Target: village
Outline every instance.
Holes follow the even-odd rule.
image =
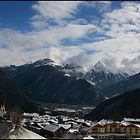
[[[1,120],[0,125],[0,137],[3,138],[7,138],[10,132],[13,128],[13,125],[15,130],[18,127],[22,127],[35,133],[47,139],[99,139],[116,139],[114,138],[121,139],[129,139],[136,138],[140,137],[140,119],[126,118],[125,117],[122,121],[118,121],[108,120],[103,119],[99,121],[93,121],[82,119],[84,118],[77,117],[73,114],[76,114],[75,110],[71,109],[72,110],[68,110],[68,108],[55,108],[53,112],[49,111],[47,111],[43,114],[39,113],[23,113],[20,118],[20,122],[15,122],[18,124],[13,124],[11,117],[5,110],[5,106],[1,106],[0,111],[0,116]]]
[[[35,113],[34,114],[24,113],[23,116],[22,125],[27,128],[47,138],[55,138],[60,139],[58,138],[65,139],[92,139],[97,138],[95,139],[115,138],[119,139],[126,138],[135,138],[140,137],[140,119],[124,118],[120,123],[119,121],[107,120],[101,119],[103,120],[93,122],[88,120],[80,119],[76,117],[72,118],[67,116],[53,116],[47,115],[39,116],[39,114]]]

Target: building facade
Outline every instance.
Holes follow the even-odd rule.
[[[139,137],[140,135],[140,126],[139,124],[135,124],[126,122],[127,123],[123,122],[117,122],[113,121],[115,122],[110,122],[102,123],[98,122],[90,127],[88,130],[88,133],[93,134],[125,134],[126,136]]]

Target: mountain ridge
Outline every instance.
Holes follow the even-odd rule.
[[[37,109],[37,104],[36,104],[23,94],[16,86],[13,81],[12,81],[8,78],[6,76],[1,70],[0,68],[0,96],[4,96],[5,98],[6,109],[11,110],[18,107],[19,108],[24,111],[30,112],[38,110]],[[30,105],[30,109],[29,107]]]

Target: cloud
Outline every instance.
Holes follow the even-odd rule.
[[[59,46],[61,41],[68,38],[71,39],[78,39],[86,35],[89,30],[94,30],[96,26],[91,24],[82,25],[80,24],[69,24],[65,26],[61,26],[53,27],[49,29],[38,31],[34,31],[26,33],[23,33],[15,30],[9,29],[1,29],[0,32],[1,30],[0,36],[0,40],[1,44],[3,44],[7,46],[21,48],[19,47],[26,48],[35,48],[46,47],[50,45],[57,46]]]
[[[113,2],[109,1],[86,1],[84,4],[87,6],[99,9],[99,12],[108,12],[106,11],[110,10],[111,6],[111,3]]]
[[[51,18],[49,19],[59,20],[67,18],[71,18],[72,16],[73,13],[74,15],[76,8],[77,10],[77,6],[82,2],[78,1],[67,1],[69,2],[65,1],[44,1],[46,2],[42,1],[37,2],[34,6],[33,4],[32,8],[36,10],[40,15],[41,16],[45,18]]]
[[[120,72],[124,71],[130,73],[133,71],[126,68],[129,68],[121,62],[125,58],[131,59],[136,57],[139,56],[140,49],[139,45],[140,39],[140,34],[136,36],[134,35],[127,35],[126,33],[126,35],[115,38],[106,39],[101,41],[90,43],[86,43],[79,46],[79,48],[82,48],[83,50],[87,50],[95,52],[93,53],[88,55],[87,53],[86,56],[86,57],[82,55],[75,56],[74,57],[74,58],[70,60],[76,62],[77,59],[77,62],[79,65],[78,61],[79,59],[80,60],[80,56],[82,61],[80,61],[84,65],[89,65],[93,66],[96,62],[100,60],[113,72],[115,72],[115,73],[120,71]],[[136,67],[134,67],[129,63],[129,65],[132,69]],[[137,66],[140,66],[139,62],[137,60]],[[140,69],[136,69],[137,73],[139,70]],[[83,59],[83,58],[85,58],[85,62]],[[134,62],[135,61],[131,62],[134,63]],[[77,58],[78,56],[78,59]]]
[[[40,31],[36,31],[25,33],[18,31],[10,29],[1,29],[0,32],[0,59],[1,57],[0,64],[2,65],[7,64],[5,65],[14,64],[18,65],[30,61],[32,61],[44,58],[49,58],[54,60],[59,61],[58,58],[64,60],[68,58],[78,54],[79,53],[81,53],[82,49],[76,47],[70,46],[69,47],[65,46],[60,47],[61,40],[68,38],[76,39],[80,38],[86,34],[86,33],[91,29],[96,27],[93,25],[86,25],[70,24],[66,26],[53,28]]]
[[[59,24],[63,22],[65,23],[64,19],[65,20],[67,19],[71,19],[73,18],[73,14],[75,14],[79,5],[83,2],[81,1],[40,1],[38,2],[31,7],[37,12],[37,15],[34,15],[31,20],[31,24],[36,28],[44,27],[44,28],[48,26],[46,25],[50,25],[46,23],[51,22],[59,23]]]
[[[25,33],[20,31],[15,30],[6,28],[0,29],[0,64],[3,65],[15,64],[19,65],[29,61],[33,61],[44,58],[50,58],[59,62],[63,61],[80,65],[87,66],[93,66],[96,62],[100,60],[113,72],[124,71],[131,72],[131,68],[136,70],[137,72],[140,71],[138,67],[140,67],[139,58],[140,46],[139,48],[140,40],[140,3],[132,2],[122,2],[120,8],[116,9],[110,9],[111,2],[104,1],[98,2],[85,2],[80,1],[72,2],[49,2],[38,2],[31,7],[37,12],[30,21],[33,27],[33,30]],[[79,6],[83,7],[87,6],[91,8],[97,7],[101,15],[100,19],[94,19],[93,16],[91,21],[96,20],[96,24],[88,21],[86,19],[75,16],[79,9]],[[63,46],[62,41],[66,39],[75,41],[80,40],[84,41],[75,45]],[[104,12],[99,9],[104,6]],[[84,40],[85,38],[90,40],[90,42]],[[86,53],[91,52],[93,53]]]
[[[140,32],[140,3],[134,2],[123,2],[121,3],[121,7],[120,9],[116,9],[110,12],[104,14],[104,19],[102,23],[103,24],[103,28],[106,29],[106,34],[112,37],[116,37],[121,35],[124,34],[135,34],[139,32]]]
[[[128,68],[134,71],[136,72],[134,73],[140,72],[140,55],[137,56],[132,58],[126,58],[122,59],[122,63],[121,61],[122,65],[124,65],[125,68]]]
[[[78,18],[80,19],[75,19],[75,15],[78,11],[80,6],[86,6],[95,8],[99,9],[100,12],[106,12],[110,9],[111,5],[111,1],[38,1],[40,2],[35,2],[37,3],[33,5],[32,8],[34,10],[38,13],[32,17],[30,22],[32,26],[36,29],[42,29],[47,28],[51,25],[52,27],[52,24],[57,25],[64,25],[70,22],[75,23],[86,23],[88,22],[84,19]]]
[[[38,27],[28,32],[23,32],[8,28],[1,28],[0,30],[0,63],[1,65],[5,65],[14,64],[19,65],[29,61],[33,61],[47,57],[54,60],[59,61],[58,58],[64,60],[68,58],[78,54],[82,52],[83,50],[77,47],[69,46],[70,47],[64,46],[62,46],[61,43],[64,39],[72,39],[77,40],[85,36],[91,30],[95,30],[96,26],[92,24],[88,24],[84,19],[80,19],[74,22],[65,22],[65,19],[70,18],[72,18],[74,13],[76,12],[78,6],[81,2],[75,1],[77,2],[52,2],[48,1],[50,2],[37,2],[33,7],[38,13],[32,17],[32,21],[30,21],[34,27]],[[53,26],[52,25],[49,20],[54,20],[55,22],[59,22],[59,25]],[[9,56],[8,58],[5,56]],[[61,20],[61,25],[60,23]]]

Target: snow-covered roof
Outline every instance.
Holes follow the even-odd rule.
[[[34,117],[38,117],[40,115],[36,113],[23,113],[23,116]]]
[[[102,119],[102,120],[98,122],[98,124],[103,125],[113,123],[113,120],[108,120]]]
[[[80,131],[77,129],[69,129],[69,133],[72,133]]]
[[[93,124],[89,122],[84,122],[87,126],[91,126]]]
[[[57,123],[59,122],[53,119],[48,119],[47,121],[50,122]]]
[[[93,137],[89,136],[85,137],[82,138],[84,139],[95,139]]]
[[[77,125],[77,123],[72,121],[67,121],[69,122],[65,122],[65,124],[73,124]]]
[[[125,126],[132,124],[130,123],[125,121],[121,121],[121,124]]]
[[[47,123],[37,123],[38,126],[42,128],[43,128],[47,125],[51,123],[45,122]]]
[[[62,127],[55,125],[50,124],[46,125],[43,129],[51,132],[55,132],[56,131],[60,128]]]
[[[140,128],[140,125],[139,124],[135,124],[135,126]]]
[[[82,123],[86,121],[83,119],[76,119],[76,122],[81,122]]]
[[[59,127],[64,127],[62,128],[67,129],[71,128],[71,125],[69,124],[59,124]]]
[[[135,119],[133,118],[124,118],[124,121],[133,122],[140,122],[140,118]]]

